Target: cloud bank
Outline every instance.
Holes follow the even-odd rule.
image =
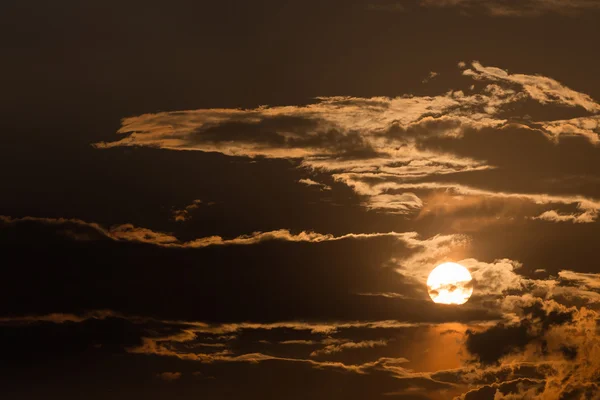
[[[529,217],[544,221],[582,223],[596,222],[600,201],[582,196],[563,196],[549,192],[529,193],[512,192],[509,185],[505,190],[494,191],[458,183],[460,179],[497,170],[502,171],[511,165],[494,164],[474,153],[453,151],[452,146],[460,146],[464,138],[496,132],[520,130],[529,138],[540,134],[557,145],[570,138],[581,138],[594,148],[599,144],[600,105],[587,94],[576,91],[553,79],[545,76],[513,73],[474,61],[470,66],[460,63],[462,76],[472,82],[470,89],[456,89],[434,96],[407,95],[393,98],[321,97],[314,104],[272,107],[264,106],[252,109],[206,109],[145,114],[124,119],[118,133],[124,137],[114,142],[100,142],[93,145],[99,149],[127,146],[145,146],[176,150],[193,150],[222,153],[228,156],[282,158],[293,160],[306,170],[329,173],[336,181],[346,184],[360,197],[365,208],[377,212],[414,215],[427,206],[424,196],[450,190],[457,201],[465,194],[482,198],[497,198],[532,202],[539,205],[573,205],[582,211],[560,214],[555,208],[537,207]],[[526,113],[529,104],[586,114],[567,119],[535,119]],[[327,190],[331,188],[310,178],[302,178],[299,183]],[[180,210],[175,217],[180,221],[187,218],[190,210]],[[451,144],[445,148],[434,146],[436,142]],[[457,177],[455,184],[448,183],[448,177]]]

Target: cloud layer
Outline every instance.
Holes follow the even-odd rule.
[[[221,153],[230,156],[284,158],[295,160],[310,171],[329,173],[337,181],[349,186],[364,200],[363,204],[367,209],[381,212],[414,215],[426,206],[422,196],[449,190],[456,195],[449,200],[457,202],[465,194],[483,199],[491,197],[517,201],[530,201],[538,205],[571,204],[581,211],[562,214],[554,208],[538,207],[530,217],[546,221],[583,223],[596,221],[600,203],[595,199],[582,196],[561,196],[550,192],[520,193],[509,185],[502,190],[492,191],[458,182],[464,177],[504,170],[511,167],[507,159],[494,163],[473,153],[453,150],[468,138],[487,135],[491,132],[523,131],[521,135],[532,138],[540,134],[559,145],[569,138],[582,138],[594,149],[599,142],[600,105],[588,95],[574,90],[551,78],[538,75],[513,74],[496,67],[485,66],[475,60],[469,68],[461,62],[462,75],[474,83],[470,89],[454,90],[434,96],[410,95],[392,98],[321,97],[317,103],[299,106],[261,107],[253,109],[209,109],[148,114],[124,119],[118,133],[125,136],[118,141],[95,143],[96,147],[102,149],[124,146],[146,146],[177,150],[196,150]],[[553,120],[532,118],[525,110],[531,102],[545,109],[555,107],[587,115]],[[300,183],[329,190],[330,186],[305,177]],[[187,214],[182,210],[176,218],[183,220]],[[456,177],[456,182],[448,182],[449,177]]]

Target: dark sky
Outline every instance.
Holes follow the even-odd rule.
[[[600,0],[510,0],[149,1],[4,0],[0,5],[0,267],[0,392],[3,399],[440,399],[600,399],[600,345],[597,322],[600,317],[600,263],[596,260],[600,229]],[[431,269],[448,260],[467,267],[473,278],[473,296],[463,305],[435,304],[429,297],[426,282]]]

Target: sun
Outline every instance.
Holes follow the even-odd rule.
[[[451,262],[447,262],[437,266],[430,274],[427,280],[427,286],[429,295],[435,303],[446,304],[456,304],[458,305],[466,303],[473,293],[473,286],[472,277],[467,268],[459,264]]]

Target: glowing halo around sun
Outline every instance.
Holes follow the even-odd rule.
[[[437,266],[430,274],[427,281],[428,294],[435,303],[446,304],[454,304],[458,305],[466,303],[473,293],[473,286],[472,277],[467,268],[459,264],[451,262],[447,262]]]

